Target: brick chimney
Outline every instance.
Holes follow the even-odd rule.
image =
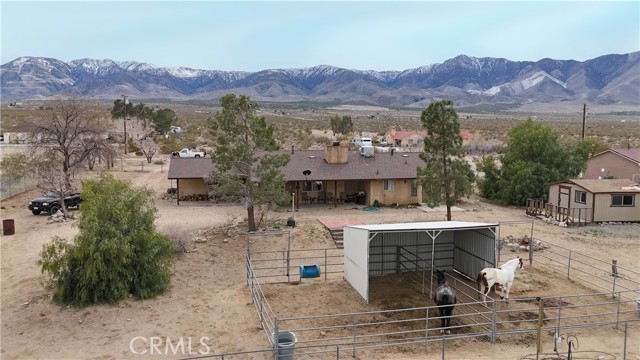
[[[325,161],[330,164],[346,164],[348,161],[348,146],[344,145],[339,145],[339,142],[336,146],[334,142],[334,146],[327,146],[325,149]]]

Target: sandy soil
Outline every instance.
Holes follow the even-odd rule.
[[[172,184],[166,179],[166,165],[162,173],[158,167],[149,167],[150,172],[114,172],[115,176],[128,179],[136,186],[147,186],[157,191],[159,215],[156,223],[160,229],[187,233],[194,240],[190,246],[194,251],[179,255],[170,289],[156,299],[144,301],[128,299],[115,306],[103,305],[79,309],[52,304],[41,283],[42,277],[36,263],[41,246],[55,235],[71,238],[78,232],[74,221],[63,223],[48,223],[46,215],[34,216],[26,209],[27,202],[41,191],[35,190],[2,201],[1,219],[15,219],[16,234],[1,238],[1,343],[0,358],[5,359],[74,359],[179,358],[207,353],[215,354],[268,348],[268,344],[247,290],[244,257],[248,241],[239,229],[225,227],[235,220],[243,218],[246,211],[240,207],[209,204],[187,204],[175,205],[175,201],[162,199],[160,195]],[[587,228],[564,228],[548,225],[536,219],[533,236],[605,259],[616,258],[620,266],[638,271],[640,267],[639,225],[596,226]],[[291,232],[293,248],[316,248],[331,247],[333,243],[318,218],[354,217],[365,223],[444,220],[443,212],[425,212],[419,209],[385,209],[377,214],[343,206],[336,209],[325,205],[304,208],[295,214],[297,225]],[[447,358],[464,359],[486,358],[513,359],[535,352],[535,341],[511,341],[495,344],[479,341],[457,342],[447,347]],[[454,212],[454,220],[488,222],[530,220],[521,208],[505,208],[472,199],[460,205],[464,211]],[[589,330],[575,330],[583,350],[619,350],[622,345],[621,331],[608,326]],[[375,351],[359,351],[356,355],[360,359],[379,358],[442,358],[439,346],[432,346],[428,354],[417,348],[392,348]],[[356,308],[353,302],[345,301],[354,294],[334,292],[328,299],[334,300],[316,304],[313,312],[332,313],[337,302]],[[153,339],[159,339],[161,349],[182,339],[184,346],[174,355],[151,354]],[[639,325],[630,326],[633,335],[627,346],[629,359],[640,359]],[[531,234],[530,224],[501,226],[501,236]],[[286,291],[300,291],[298,286],[283,290],[275,287],[266,290],[276,296],[286,296]],[[251,246],[267,249],[273,244],[266,239],[252,239]],[[290,212],[268,213],[269,220],[285,221]],[[549,282],[546,289],[551,293],[567,284]],[[526,293],[519,289],[514,285],[513,296]],[[247,358],[270,358],[267,354]],[[547,343],[544,351],[550,351],[553,347]]]

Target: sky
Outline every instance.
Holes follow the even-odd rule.
[[[459,55],[504,58],[515,61],[535,61],[545,58],[582,61],[608,54],[620,54],[640,51],[640,1],[516,1],[329,1],[32,1],[0,1],[0,57],[3,64],[22,56],[50,57],[65,61],[87,58],[148,63],[158,67],[187,67],[197,69],[233,71],[255,71],[277,68],[301,68],[323,65],[362,70],[404,70],[442,62]]]

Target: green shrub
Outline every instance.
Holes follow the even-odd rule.
[[[101,174],[98,179],[83,180],[83,204],[81,217],[78,226],[80,231],[70,244],[55,236],[51,242],[43,246],[38,263],[41,267],[42,273],[48,276],[48,285],[54,290],[53,298],[55,302],[80,306],[102,303],[115,303],[131,294],[141,299],[151,298],[165,290],[170,282],[172,273],[171,269],[174,259],[174,246],[167,237],[157,232],[154,223],[157,210],[153,203],[153,192],[148,189],[134,189],[127,181],[114,179],[111,175]]]

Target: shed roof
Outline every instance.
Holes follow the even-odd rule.
[[[180,179],[197,178],[202,179],[208,177],[208,174],[214,170],[215,168],[210,158],[181,158],[177,157],[175,158],[171,158],[168,174],[168,179]]]
[[[376,153],[374,157],[367,158],[356,152],[349,152],[347,164],[330,164],[324,161],[324,150],[296,150],[292,153],[288,151],[280,151],[290,155],[290,161],[282,170],[286,181],[353,180],[388,179],[415,179],[417,175],[417,167],[425,164],[419,157],[419,153]],[[206,178],[211,171],[215,168],[210,158],[172,158],[169,166],[168,179],[201,178]],[[307,169],[311,172],[308,176],[302,173]]]
[[[629,179],[572,179],[553,183],[554,184],[561,184],[566,183],[578,185],[591,193],[640,193],[640,185],[637,183]]]
[[[452,221],[435,221],[431,222],[418,222],[404,223],[382,224],[356,225],[346,226],[344,227],[349,227],[363,229],[371,231],[416,231],[439,230],[452,230],[473,229],[493,227],[499,226],[497,223],[482,223],[474,222]]]

